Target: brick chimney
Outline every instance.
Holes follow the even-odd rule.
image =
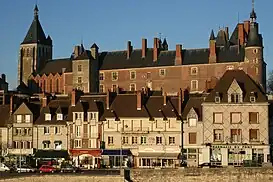
[[[131,46],[131,41],[128,41],[127,44],[127,59],[130,59],[133,48],[132,44]]]
[[[79,56],[80,52],[80,46],[75,46],[74,49],[74,57],[77,58],[75,57]]]
[[[147,39],[143,38],[142,41],[142,58],[145,58],[146,57],[147,47]]]
[[[13,95],[11,95],[10,100],[10,114],[12,114],[13,110]]]
[[[154,42],[153,53],[153,60],[155,63],[158,59],[159,51],[159,47],[158,42],[159,42],[158,38],[154,38]]]
[[[183,91],[180,87],[178,94],[178,113],[181,117],[182,112],[182,108],[183,96]]]
[[[166,106],[167,104],[167,92],[163,92],[165,93],[163,95],[164,101],[163,105]]]
[[[141,91],[137,91],[137,110],[141,110],[142,106],[142,95]]]
[[[240,23],[238,25],[238,31],[239,45],[244,45],[245,40],[244,29],[244,24]]]
[[[76,92],[74,88],[71,93],[71,106],[75,106],[76,104]]]
[[[247,21],[244,21],[244,29],[247,35],[249,34],[250,25],[250,21],[249,20],[245,20]]]
[[[216,63],[217,62],[216,47],[216,40],[209,40],[209,52],[210,50],[209,57],[209,63]]]
[[[43,93],[42,104],[42,106],[43,108],[47,106],[47,95],[46,97]]]
[[[176,52],[175,65],[182,65],[182,45],[181,44],[177,44],[176,47]]]
[[[106,109],[109,110],[110,108],[110,90],[107,91],[106,100]]]

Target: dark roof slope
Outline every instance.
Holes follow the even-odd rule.
[[[204,98],[206,97],[202,96],[190,96],[189,99],[186,104],[183,111],[182,115],[182,119],[185,120],[187,119],[187,116],[191,109],[192,108],[194,109],[198,116],[198,120],[201,121],[202,121],[202,103],[203,103],[205,99]]]
[[[54,74],[58,73],[60,74],[64,72],[72,72],[72,62],[70,58],[65,58],[61,59],[57,59],[48,61],[44,67],[38,74],[40,75],[47,74],[47,75],[51,73]]]
[[[215,102],[215,97],[217,93],[218,92],[221,98],[221,102],[227,102],[228,100],[227,92],[234,79],[237,81],[240,87],[244,93],[243,94],[243,101],[246,102],[250,102],[250,98],[251,92],[254,92],[256,97],[256,102],[267,102],[267,98],[265,93],[262,87],[255,82],[251,77],[242,70],[229,70],[225,72],[225,73],[218,82],[213,90],[208,96],[205,101],[206,102]]]

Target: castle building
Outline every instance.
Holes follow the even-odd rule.
[[[34,92],[61,93],[71,93],[72,89],[76,89],[81,90],[86,93],[91,92],[100,92],[105,93],[109,90],[113,91],[128,90],[133,91],[140,90],[147,86],[151,90],[157,90],[164,89],[168,95],[176,93],[179,88],[186,89],[191,92],[202,92],[214,87],[216,83],[226,70],[231,70],[235,69],[243,70],[257,82],[265,88],[266,82],[266,64],[263,57],[263,41],[262,36],[259,31],[259,25],[256,20],[257,17],[253,6],[249,20],[237,24],[230,36],[228,27],[219,30],[216,37],[212,29],[208,42],[208,48],[185,49],[181,44],[177,44],[175,50],[168,50],[169,46],[166,39],[154,38],[153,48],[147,48],[147,39],[142,38],[142,47],[139,49],[134,48],[131,41],[128,40],[127,49],[119,51],[100,52],[95,42],[88,51],[83,45],[75,46],[73,53],[68,58],[60,59],[52,59],[52,41],[50,37],[46,37],[38,18],[38,9],[35,5],[34,14],[34,19],[26,36],[20,47],[20,56],[18,68],[18,74],[19,82],[28,85]]]

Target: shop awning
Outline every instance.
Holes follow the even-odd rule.
[[[153,158],[167,158],[174,159],[178,159],[178,157],[180,153],[165,153],[161,152],[163,153],[159,152],[140,152],[138,156],[138,157]]]
[[[38,150],[34,155],[35,158],[52,159],[55,158],[67,158],[69,156],[67,150]]]
[[[122,151],[118,149],[114,149],[116,150],[103,150],[102,155],[114,156],[118,156],[122,153],[123,156],[127,156],[132,155],[131,151],[128,149],[123,149]]]
[[[96,157],[100,157],[101,155],[101,150],[97,149],[99,150],[95,149],[86,150],[78,149],[70,149],[69,151],[72,156],[76,156],[87,155],[85,154],[90,155]]]

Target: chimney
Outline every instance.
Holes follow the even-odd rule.
[[[154,42],[153,55],[153,60],[155,63],[158,59],[159,49],[158,42],[158,38],[154,38]]]
[[[11,95],[10,100],[10,114],[12,114],[13,110],[13,95]]]
[[[137,91],[137,110],[141,110],[142,106],[142,95],[141,91]]]
[[[177,44],[176,47],[176,52],[175,65],[182,65],[182,45],[181,44]]]
[[[164,98],[164,104],[162,105],[166,106],[167,104],[167,92],[164,92],[163,96]]]
[[[47,106],[47,98],[46,95],[45,97],[43,93],[42,104],[42,106],[43,108]]]
[[[75,106],[76,102],[76,92],[74,88],[71,93],[71,106]]]
[[[209,63],[216,63],[217,62],[216,47],[216,40],[209,40],[209,52],[210,50],[209,57]]]
[[[226,40],[229,40],[229,28],[227,27],[225,27]]]
[[[238,25],[238,31],[239,45],[243,45],[245,41],[244,32],[244,24],[240,23]]]
[[[131,44],[131,41],[128,41],[127,46],[127,58],[128,60],[131,56],[132,51],[133,47]]]
[[[244,21],[244,29],[247,35],[249,34],[250,25],[250,21],[249,20],[245,20],[247,21]]]
[[[109,110],[110,106],[110,92],[108,89],[106,99],[106,109]]]
[[[4,74],[1,75],[3,81],[6,82],[6,75]]]
[[[145,58],[146,57],[147,47],[147,39],[143,38],[142,41],[142,58]]]
[[[178,94],[178,113],[181,117],[182,111],[182,104],[183,98],[182,93],[183,95],[183,91],[180,87]]]
[[[75,59],[78,55],[79,57],[80,51],[80,46],[75,46],[74,49],[74,57]]]
[[[98,53],[99,47],[94,43],[91,47],[90,49],[92,57],[95,59],[99,58],[98,57]]]

